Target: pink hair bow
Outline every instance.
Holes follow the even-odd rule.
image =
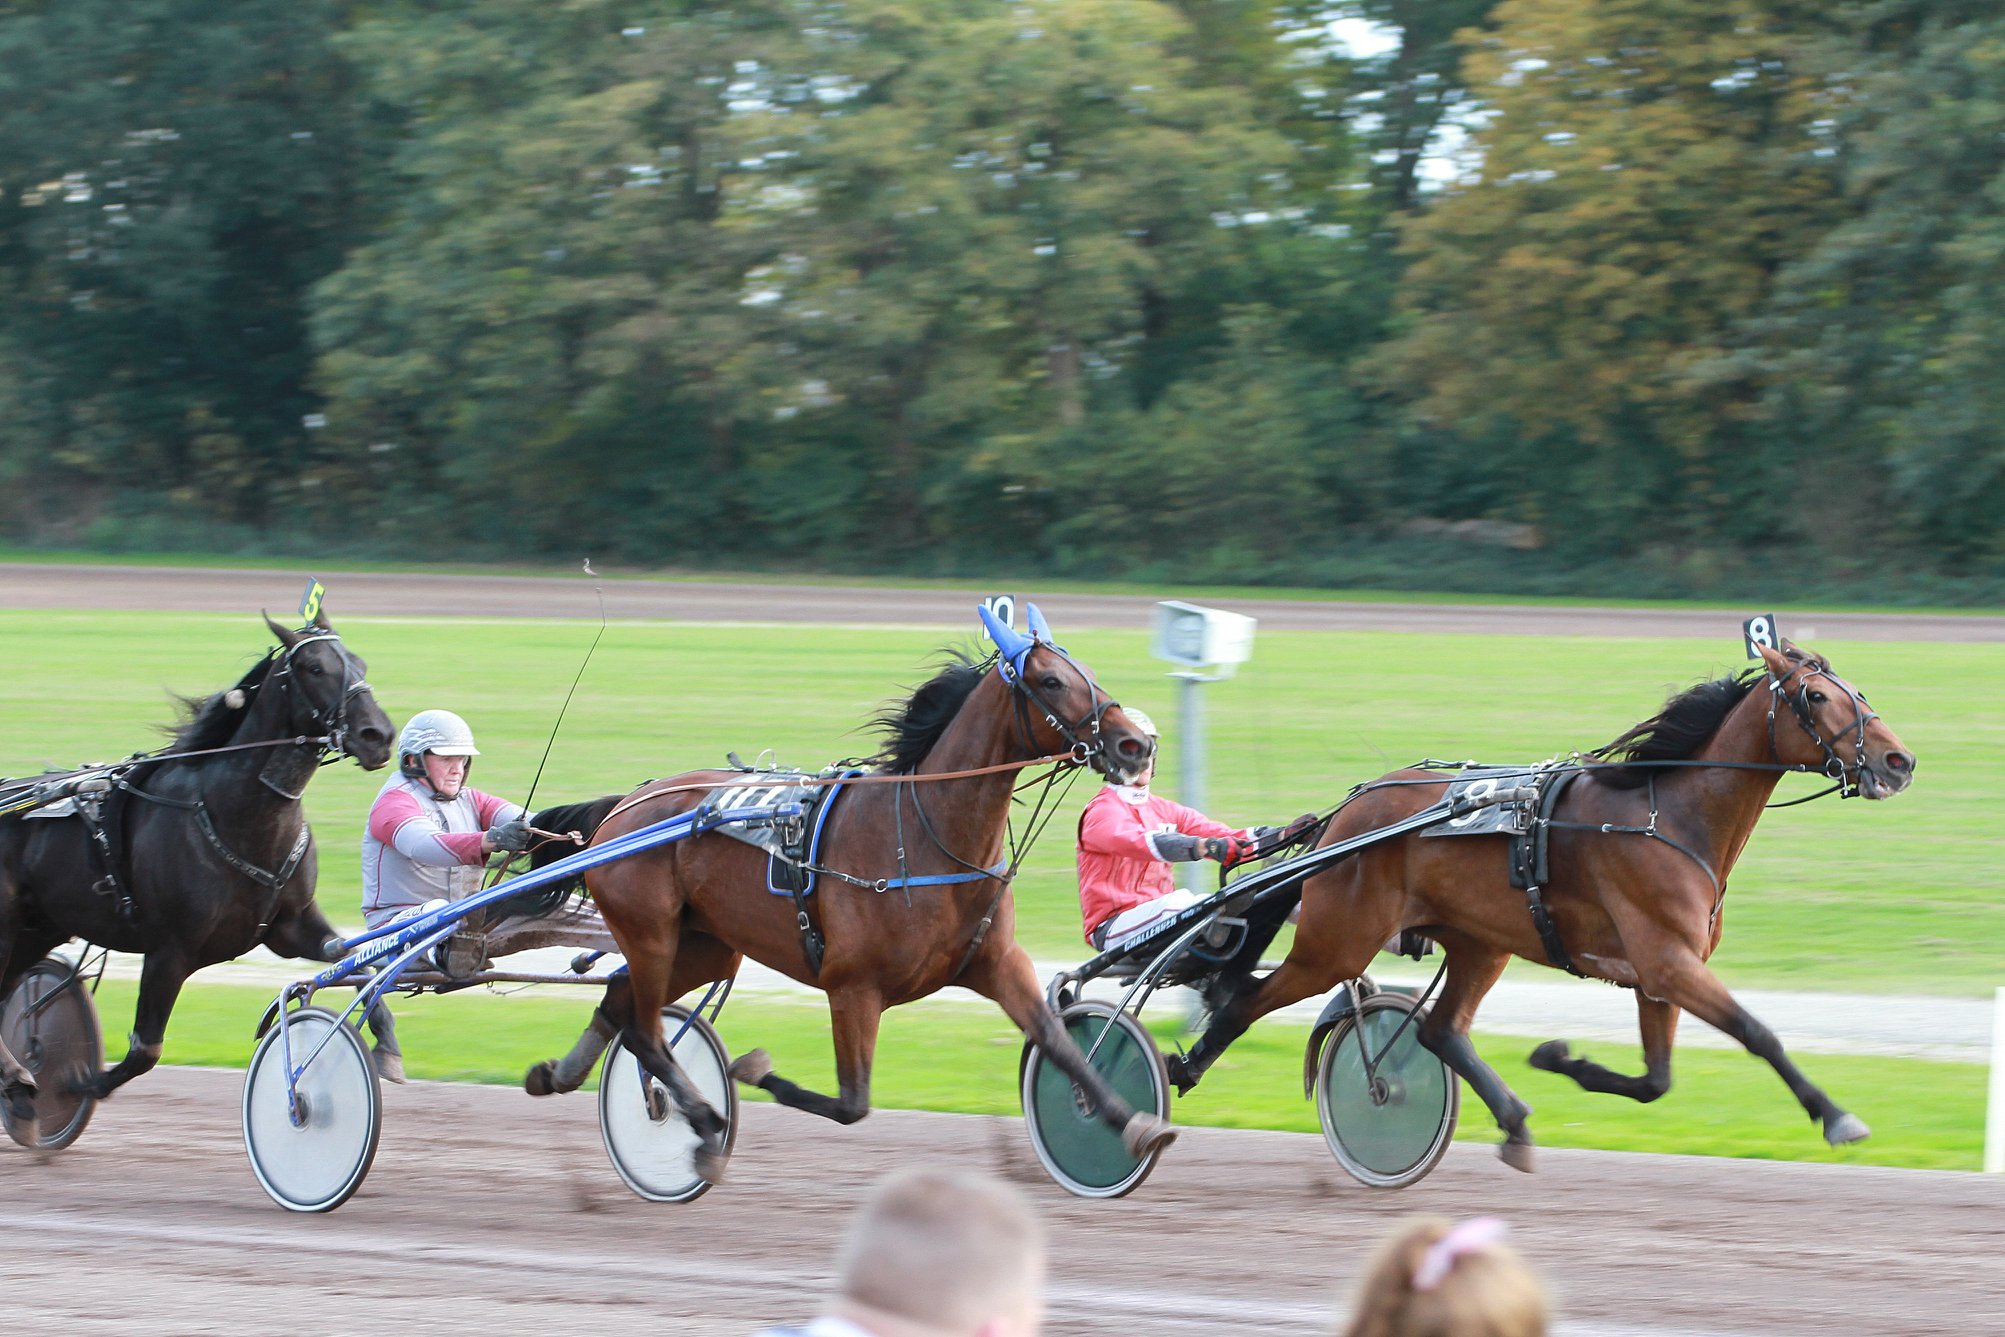
[[[1480,1217],[1466,1220],[1456,1225],[1427,1249],[1414,1270],[1412,1284],[1415,1291],[1429,1291],[1438,1286],[1447,1276],[1459,1258],[1488,1247],[1506,1234],[1509,1226],[1497,1217]]]

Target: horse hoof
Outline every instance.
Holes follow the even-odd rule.
[[[1130,1155],[1139,1159],[1165,1149],[1175,1140],[1178,1130],[1165,1120],[1151,1114],[1137,1112],[1124,1126],[1121,1133],[1123,1145]]]
[[[1518,1141],[1506,1140],[1499,1148],[1500,1159],[1509,1167],[1521,1173],[1534,1173],[1533,1146],[1529,1141]]]
[[[1529,1056],[1527,1062],[1533,1068],[1551,1072],[1561,1072],[1570,1055],[1570,1047],[1565,1040],[1549,1040],[1536,1047]]]
[[[706,1142],[693,1154],[693,1169],[702,1180],[712,1185],[721,1184],[725,1178],[728,1161],[728,1154],[719,1143]]]
[[[4,1102],[7,1116],[6,1125],[8,1133],[18,1144],[32,1149],[39,1145],[39,1128],[35,1101],[36,1089],[31,1080],[10,1084],[0,1094],[0,1102]]]
[[[1172,1054],[1165,1059],[1165,1069],[1168,1079],[1176,1089],[1179,1096],[1186,1095],[1199,1084],[1202,1075],[1192,1070],[1184,1055]]]
[[[377,1047],[372,1052],[372,1063],[377,1075],[381,1080],[394,1084],[405,1084],[407,1079],[400,1054]]]
[[[728,1071],[731,1079],[748,1086],[757,1087],[773,1072],[773,1065],[767,1052],[762,1049],[754,1049],[742,1055],[733,1062]]]
[[[555,1065],[548,1059],[528,1068],[523,1081],[524,1090],[533,1097],[542,1097],[561,1093],[555,1079]]]
[[[1837,1146],[1863,1141],[1870,1136],[1870,1128],[1854,1114],[1842,1112],[1835,1117],[1827,1120],[1823,1131],[1828,1145]]]

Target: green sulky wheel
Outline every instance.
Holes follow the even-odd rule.
[[[82,1134],[97,1104],[87,1085],[102,1069],[102,1041],[93,998],[69,961],[53,954],[30,967],[11,989],[0,1009],[0,1038],[37,1079],[36,1114],[33,1129],[17,1121],[0,1105],[0,1117],[10,1138],[44,1152],[66,1148]]]
[[[1439,1161],[1450,1143],[1459,1113],[1459,1088],[1454,1074],[1418,1040],[1419,1017],[1404,1025],[1416,1002],[1403,994],[1384,992],[1366,997],[1357,1011],[1338,1025],[1325,1044],[1315,1079],[1316,1103],[1326,1142],[1339,1164],[1363,1185],[1379,1188],[1400,1188],[1421,1180]]]
[[[1121,1197],[1143,1183],[1159,1159],[1160,1149],[1138,1158],[1127,1150],[1119,1134],[1088,1109],[1084,1094],[1042,1050],[1027,1042],[1020,1067],[1022,1100],[1027,1127],[1040,1162],[1060,1185],[1077,1196],[1097,1198]],[[1059,1016],[1075,1045],[1092,1055],[1092,1066],[1135,1110],[1168,1117],[1168,1085],[1162,1059],[1151,1037],[1136,1019],[1108,1003],[1087,1000],[1065,1008]]]

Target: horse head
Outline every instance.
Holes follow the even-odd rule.
[[[1780,650],[1760,646],[1770,679],[1769,730],[1778,761],[1816,768],[1870,800],[1886,799],[1908,787],[1917,761],[1856,688],[1835,674],[1824,657],[1801,650],[1785,640]],[[1796,729],[1781,723],[1784,705],[1795,720]]]
[[[366,664],[345,646],[322,611],[307,626],[293,632],[265,616],[265,620],[281,647],[270,681],[286,693],[289,728],[299,735],[327,737],[331,749],[355,758],[365,770],[377,770],[389,761],[395,729],[365,680]]]
[[[998,648],[997,670],[1017,697],[1020,719],[1030,745],[1045,753],[1068,752],[1118,783],[1138,777],[1154,753],[1155,741],[1128,718],[1117,702],[1102,693],[1090,671],[1055,643],[1049,624],[1035,603],[1027,606],[1028,636],[1002,623],[985,606],[978,609],[985,628]]]

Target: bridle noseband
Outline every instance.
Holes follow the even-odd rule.
[[[1770,700],[1767,711],[1767,724],[1772,752],[1781,760],[1776,735],[1777,703],[1786,700],[1802,729],[1824,754],[1823,774],[1837,784],[1841,799],[1858,796],[1861,778],[1872,771],[1865,758],[1866,728],[1880,716],[1872,711],[1858,691],[1814,660],[1799,660],[1789,673],[1779,678],[1771,671],[1769,675]],[[1844,693],[1854,706],[1854,719],[1828,741],[1817,728],[1809,702],[1810,680],[1820,677]],[[1833,744],[1850,735],[1854,759],[1847,763]],[[1794,693],[1789,690],[1790,680],[1798,680]]]
[[[342,690],[332,703],[309,710],[307,716],[308,724],[320,733],[321,764],[336,760],[346,752],[350,706],[355,697],[372,689],[366,679],[360,676],[356,659],[341,642],[338,634],[330,630],[299,637],[279,653],[279,661],[266,681],[277,685],[293,675],[293,657],[305,646],[319,642],[332,642],[343,666]]]

